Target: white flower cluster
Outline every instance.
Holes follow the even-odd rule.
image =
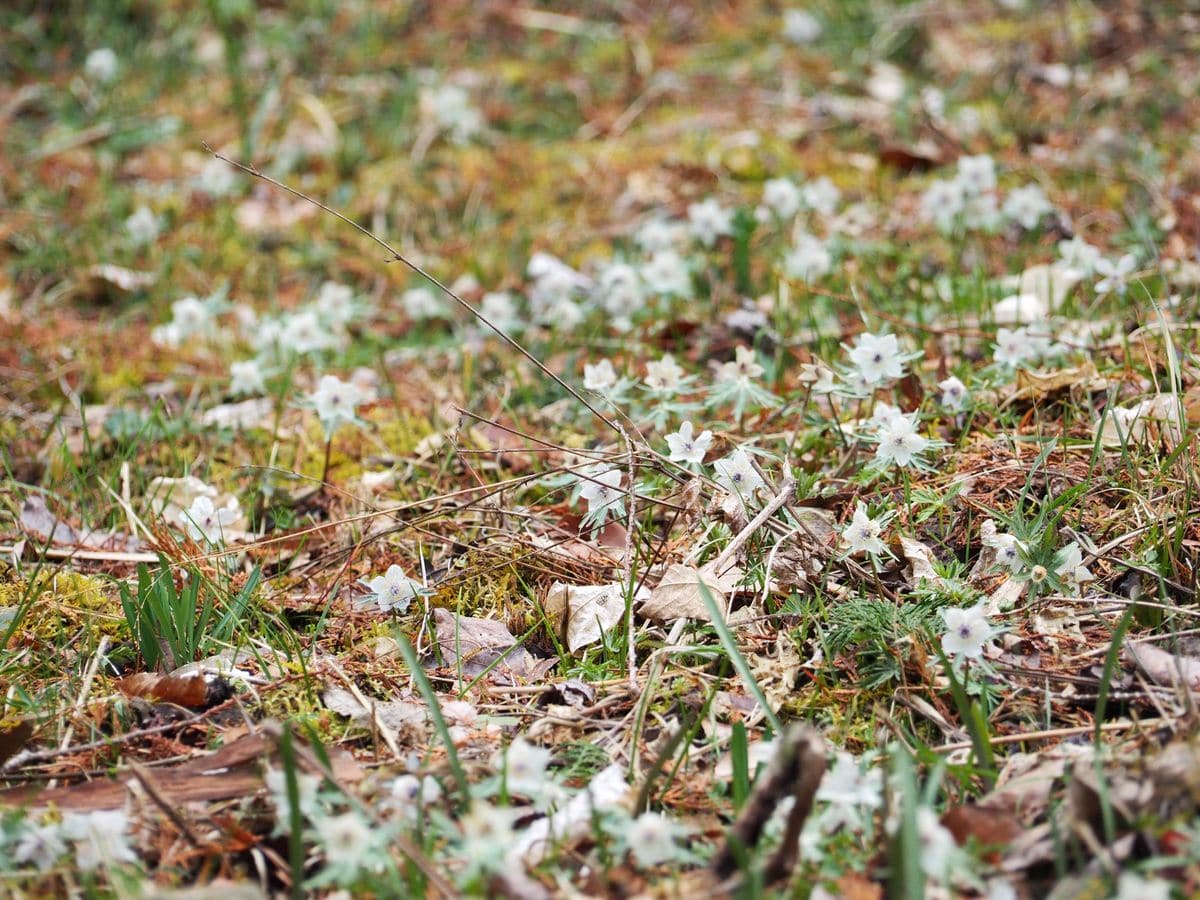
[[[960,156],[954,178],[933,181],[920,200],[920,209],[924,218],[946,234],[957,229],[995,231],[1004,221],[1015,223],[1027,231],[1037,228],[1044,217],[1053,212],[1054,208],[1039,185],[1031,184],[1011,189],[1000,205],[997,189],[998,185],[994,160],[988,155]]]

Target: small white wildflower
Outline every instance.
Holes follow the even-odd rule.
[[[883,401],[877,401],[874,405],[871,417],[868,421],[868,426],[878,431],[889,427],[894,419],[903,418],[904,414],[900,408]]]
[[[869,385],[904,377],[904,361],[896,336],[892,334],[878,336],[868,333],[863,333],[858,336],[857,344],[848,352],[851,362]]]
[[[1021,571],[1025,565],[1021,554],[1024,548],[1023,543],[1010,533],[996,532],[993,523],[989,529],[990,519],[984,523],[982,530],[982,544],[994,550],[997,564],[1015,573]]]
[[[276,819],[281,829],[285,832],[290,830],[291,809],[285,770],[268,767],[264,776],[264,781],[276,810]],[[318,810],[318,791],[321,781],[318,776],[296,771],[298,808],[302,817],[310,820],[316,817]]]
[[[678,432],[665,436],[670,450],[669,460],[694,464],[701,464],[706,453],[711,446],[713,439],[712,431],[706,430],[697,435],[694,432],[694,427],[690,421],[685,421],[680,426]]]
[[[866,505],[859,501],[850,523],[844,528],[841,534],[842,541],[847,545],[847,554],[852,555],[863,553],[873,556],[885,554],[887,550],[881,536],[886,523],[885,517],[872,518],[869,514]]]
[[[328,863],[344,871],[355,872],[370,865],[376,841],[376,834],[357,812],[350,811],[339,815],[319,817],[313,824]]]
[[[687,227],[681,222],[658,219],[651,219],[643,224],[638,230],[635,236],[635,241],[640,249],[647,254],[653,254],[659,251],[677,249],[686,239]]]
[[[85,75],[91,80],[100,84],[106,85],[114,81],[119,72],[120,64],[117,55],[111,48],[103,47],[90,52],[85,61],[84,66]]]
[[[958,180],[937,180],[932,183],[922,195],[919,206],[922,217],[927,221],[932,222],[939,231],[945,233],[951,232],[960,220],[966,207],[966,194],[963,186]]]
[[[305,309],[287,316],[283,321],[279,339],[281,344],[297,354],[305,354],[314,353],[330,349],[337,345],[337,338],[326,324],[322,322],[316,311],[312,309]]]
[[[230,368],[231,378],[230,391],[234,396],[249,395],[260,395],[266,392],[266,387],[263,373],[259,364],[256,360],[234,361]]]
[[[1035,228],[1043,216],[1053,211],[1053,207],[1038,184],[1030,184],[1010,191],[1003,205],[1003,213],[1009,219],[1018,223],[1027,231]]]
[[[213,544],[217,544],[223,541],[223,529],[236,520],[240,514],[235,500],[231,499],[229,505],[218,509],[209,497],[201,495],[196,497],[184,514],[187,531],[194,540],[203,540]]]
[[[801,187],[801,200],[803,207],[826,217],[831,216],[835,211],[841,196],[840,192],[829,178],[823,176],[806,183]]]
[[[313,406],[327,434],[332,434],[341,424],[356,422],[356,408],[363,400],[362,390],[352,382],[344,381],[332,375],[323,375],[320,380],[317,387],[309,397],[309,401]]]
[[[732,234],[733,211],[723,206],[714,198],[710,197],[701,202],[689,204],[688,216],[691,233],[706,247],[712,247],[720,237]]]
[[[994,231],[1000,225],[1000,215],[995,194],[990,192],[967,196],[964,203],[961,216],[963,225],[969,229],[977,229],[987,231]]]
[[[1027,328],[1023,326],[1015,329],[1000,328],[997,332],[996,345],[993,358],[996,363],[1004,365],[1016,366],[1034,357],[1035,345]]]
[[[641,279],[650,293],[661,295],[679,297],[689,297],[692,292],[691,274],[686,261],[677,251],[668,249],[654,252],[648,261],[641,266],[640,273]]]
[[[772,216],[784,221],[789,220],[797,214],[801,205],[801,190],[790,178],[771,178],[764,183],[760,218],[768,219]]]
[[[396,612],[402,614],[408,609],[414,597],[418,596],[424,588],[421,583],[408,577],[401,567],[393,563],[384,574],[364,582],[374,594],[375,602],[384,613]]]
[[[679,851],[675,841],[680,832],[679,826],[658,812],[645,812],[630,824],[628,834],[628,844],[639,866],[649,868],[668,861],[676,857]]]
[[[942,406],[950,410],[955,411],[962,409],[966,402],[969,395],[965,386],[961,380],[955,376],[949,376],[937,384],[941,392],[940,402]]]
[[[446,133],[454,143],[465,144],[483,130],[485,122],[482,113],[472,103],[469,92],[463,87],[455,84],[443,84],[421,88],[418,99],[420,117],[440,131]]]
[[[645,297],[640,277],[636,268],[624,262],[614,262],[605,266],[598,274],[595,287],[595,296],[603,310],[610,316],[610,322],[618,331],[625,331],[632,327],[632,317],[645,307]]]
[[[995,190],[997,183],[994,159],[986,154],[972,156],[963,156],[958,159],[956,179],[963,188],[965,193],[973,195]]]
[[[791,43],[799,45],[806,45],[815,42],[820,36],[822,32],[822,26],[819,20],[805,9],[786,9],[783,14],[782,33],[784,38]]]
[[[733,381],[741,379],[756,379],[763,375],[764,369],[758,362],[754,351],[747,347],[739,345],[735,350],[735,359],[720,366],[716,375],[718,381]]]
[[[445,313],[444,308],[432,290],[425,287],[416,287],[406,290],[401,296],[401,302],[407,316],[414,321],[422,321],[442,317]]]
[[[418,805],[429,806],[437,802],[442,796],[442,787],[433,776],[427,775],[422,778],[412,774],[405,774],[394,779],[390,788],[391,799],[395,805],[403,809],[410,810]]]
[[[672,355],[666,354],[661,360],[647,362],[645,384],[653,390],[664,391],[675,391],[679,389],[684,374],[682,369],[675,361]]]
[[[483,802],[477,801],[472,803],[470,810],[460,821],[462,831],[460,853],[470,873],[485,873],[499,870],[505,865],[507,853],[515,838],[514,825],[518,812],[509,808],[499,808]]]
[[[511,294],[504,292],[489,292],[484,295],[480,304],[480,311],[482,315],[503,332],[512,333],[520,331],[524,327],[516,303]]]
[[[793,247],[784,258],[783,268],[787,277],[810,282],[826,276],[832,269],[833,261],[832,255],[823,241],[810,234],[800,234],[795,240]]]
[[[600,393],[605,393],[616,385],[618,381],[618,377],[610,360],[602,359],[597,363],[584,365],[584,387],[588,390]]]
[[[946,626],[941,643],[943,651],[949,656],[956,658],[976,659],[982,657],[985,646],[995,634],[987,619],[984,607],[980,604],[968,609],[948,608],[942,610],[942,616]]]
[[[238,177],[234,169],[227,163],[215,157],[210,157],[194,181],[195,188],[199,191],[212,197],[221,197],[232,193],[238,183]]]
[[[1102,257],[1099,249],[1086,241],[1077,234],[1072,239],[1060,241],[1057,246],[1058,253],[1063,263],[1082,277],[1091,275]]]
[[[61,834],[73,843],[75,854],[75,862],[82,871],[93,871],[101,866],[135,862],[137,858],[128,841],[129,817],[123,810],[99,810],[85,813],[68,813],[64,816],[61,827]]]
[[[613,504],[621,500],[623,494],[620,488],[622,473],[620,469],[611,468],[601,472],[592,474],[589,479],[583,479],[580,497],[588,502],[588,515],[592,516],[606,509]]]
[[[715,480],[727,491],[738,495],[744,500],[751,498],[758,489],[765,486],[765,482],[752,463],[750,457],[744,449],[738,449],[728,456],[713,463],[717,474]]]
[[[829,804],[829,808],[822,816],[822,825],[831,830],[843,824],[854,827],[860,824],[865,811],[868,817],[883,804],[883,773],[879,768],[870,767],[863,771],[859,761],[851,753],[839,752],[832,767],[828,770],[822,779],[816,794],[816,800]]]
[[[125,230],[134,246],[140,246],[151,243],[159,236],[161,229],[161,222],[158,216],[145,206],[140,206],[125,220]]]
[[[30,863],[40,871],[44,872],[52,868],[67,850],[59,824],[38,824],[24,823],[19,832],[19,837],[13,855],[14,861],[21,864]]]
[[[1101,276],[1095,287],[1097,294],[1115,293],[1122,297],[1126,293],[1128,280],[1137,268],[1137,260],[1133,254],[1124,254],[1115,263],[1107,258],[1099,258],[1094,265],[1094,273]]]
[[[356,312],[354,305],[354,291],[351,286],[332,281],[324,281],[320,287],[313,304],[318,317],[332,327],[340,328],[352,320]]]
[[[920,847],[920,863],[922,869],[928,877],[936,881],[943,881],[948,877],[951,866],[959,852],[954,837],[941,823],[935,811],[928,807],[922,806],[916,810],[916,821]]]
[[[502,759],[493,760],[495,767],[503,769],[505,788],[509,793],[536,800],[552,785],[547,770],[552,757],[550,750],[530,744],[523,738],[517,737],[502,754]]]
[[[1081,548],[1077,542],[1072,541],[1057,552],[1055,559],[1055,572],[1065,583],[1072,587],[1077,588],[1087,581],[1094,580],[1094,576],[1087,567],[1083,565]]]

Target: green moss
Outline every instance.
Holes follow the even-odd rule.
[[[106,579],[65,570],[42,570],[30,581],[10,570],[0,571],[0,606],[15,606],[32,596],[36,615],[28,615],[23,622],[24,630],[33,634],[39,642],[51,643],[60,635],[85,627],[89,633],[101,633],[117,639],[126,639],[129,635],[117,589]]]

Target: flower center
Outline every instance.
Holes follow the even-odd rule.
[[[971,637],[972,629],[969,624],[964,624],[959,627],[958,632],[960,638],[965,640]]]

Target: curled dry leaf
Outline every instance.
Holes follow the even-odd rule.
[[[1126,644],[1123,651],[1126,659],[1134,664],[1149,678],[1154,682],[1161,685],[1171,687],[1185,686],[1192,691],[1200,691],[1200,659],[1193,657],[1176,655],[1160,648],[1149,642],[1132,642]]]
[[[545,600],[545,612],[559,626],[559,630],[571,653],[600,641],[603,635],[616,626],[625,615],[625,588],[620,582],[601,585],[573,585],[555,582],[551,587]]]
[[[1018,400],[1039,400],[1060,391],[1077,388],[1090,393],[1106,390],[1110,382],[1099,374],[1094,364],[1089,360],[1081,366],[1042,372],[1018,369],[1016,373],[1016,390],[1011,394],[1006,402]]]
[[[658,585],[640,606],[639,611],[644,617],[661,622],[673,622],[684,618],[712,621],[700,587],[701,583],[707,587],[723,616],[728,617],[728,598],[743,578],[743,573],[739,567],[731,566],[718,574],[711,562],[699,568],[683,564],[674,564],[670,566]]]
[[[182,676],[139,673],[120,679],[116,686],[126,697],[172,704],[194,709],[203,709],[219,704],[232,696],[232,687],[225,679],[218,677],[209,678],[200,674]]]
[[[395,731],[403,732],[421,728],[425,725],[427,717],[425,704],[413,701],[390,700],[373,702],[374,711],[382,725]],[[356,723],[371,727],[371,712],[349,691],[339,687],[329,687],[322,695],[322,701],[328,709],[351,720]]]
[[[910,584],[917,585],[923,580],[935,585],[941,584],[943,579],[937,573],[934,567],[932,553],[928,546],[921,542],[901,535],[899,539],[904,559],[908,562]]]
[[[435,631],[442,657],[448,667],[461,671],[465,677],[474,678],[486,672],[509,679],[517,677],[526,679],[543,675],[557,662],[553,659],[537,660],[523,647],[519,646],[516,639],[503,624],[494,620],[460,616],[438,607],[434,612]]]

